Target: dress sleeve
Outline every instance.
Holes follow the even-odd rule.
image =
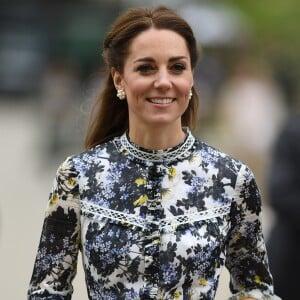
[[[44,300],[49,299],[54,300],[70,300],[73,291],[72,281],[75,276],[76,272],[78,252],[80,244],[80,218],[79,193],[76,170],[72,167],[71,158],[68,158],[58,169],[50,195],[43,225],[40,241],[28,292],[28,300]]]
[[[237,181],[236,195],[231,208],[231,227],[228,235],[226,257],[226,266],[230,273],[230,288],[233,295],[229,300],[240,300],[248,297],[261,300],[274,299],[281,299],[273,294],[273,284],[272,277],[269,270],[267,255],[262,230],[260,218],[261,214],[261,201],[259,191],[252,172],[246,166],[242,166]]]

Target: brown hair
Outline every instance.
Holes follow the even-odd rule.
[[[142,32],[151,28],[172,30],[180,35],[185,39],[191,58],[191,66],[194,70],[198,57],[197,44],[195,38],[191,29],[187,22],[179,16],[173,10],[160,6],[152,9],[146,8],[136,8],[130,9],[117,18],[104,40],[103,55],[107,69],[106,80],[103,91],[99,96],[92,111],[85,142],[85,146],[87,149],[120,135],[127,130],[129,125],[127,101],[121,101],[117,98],[114,83],[110,72],[113,67],[122,74],[124,64],[132,40]],[[193,95],[188,107],[182,116],[182,125],[192,128],[195,126],[198,106],[198,97],[193,87],[192,89]]]

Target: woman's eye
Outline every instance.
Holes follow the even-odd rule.
[[[174,72],[179,73],[183,72],[186,68],[184,64],[176,63],[178,64],[174,64],[171,68]]]
[[[156,69],[151,65],[142,65],[137,67],[137,71],[143,74],[147,74],[152,72]]]

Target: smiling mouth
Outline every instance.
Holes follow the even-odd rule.
[[[150,98],[152,99],[148,98],[147,97],[147,101],[148,101],[155,104],[168,104],[172,103],[175,99],[176,98]]]

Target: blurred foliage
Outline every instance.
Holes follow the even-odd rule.
[[[287,100],[292,106],[296,105],[300,106],[300,91],[299,87],[300,79],[300,37],[299,32],[300,4],[300,0],[262,0],[258,1],[248,0],[228,0],[227,3],[238,9],[245,15],[253,31],[253,33],[250,50],[252,55],[261,58],[272,66],[275,77],[285,92]]]
[[[258,51],[264,53],[271,51],[275,48],[284,52],[288,51],[291,55],[300,56],[300,40],[299,29],[300,7],[300,2],[297,0],[263,0],[259,1],[247,0],[238,1],[234,0],[228,0],[227,3],[237,8],[246,15],[254,31],[255,37],[254,42]]]

